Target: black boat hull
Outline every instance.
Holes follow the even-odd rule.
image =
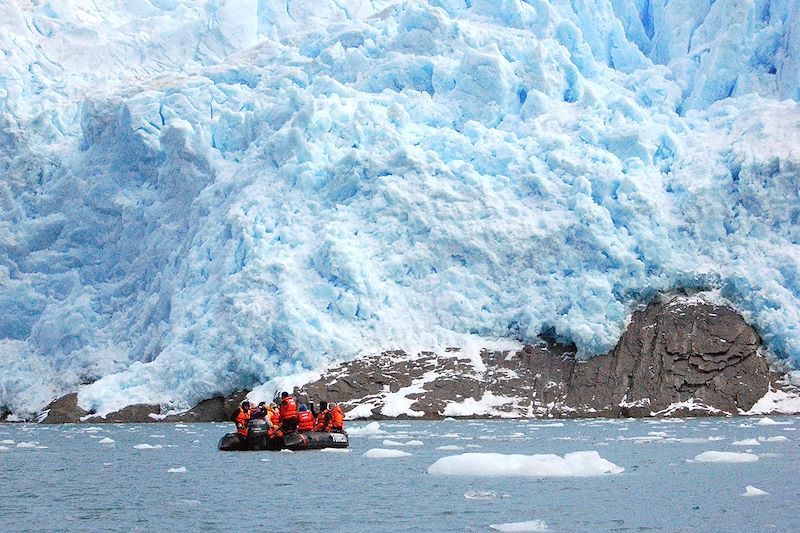
[[[236,433],[228,433],[221,438],[217,448],[222,451],[247,451],[270,450],[275,451],[285,449],[294,451],[307,450],[315,450],[329,448],[347,448],[349,444],[349,436],[343,432],[291,432],[281,438],[270,439],[265,426],[256,426],[250,425],[248,438],[243,438]]]

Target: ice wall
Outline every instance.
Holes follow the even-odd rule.
[[[137,401],[181,408],[208,397],[376,350],[478,346],[507,341],[533,342],[542,331],[575,343],[584,357],[610,349],[620,337],[633,307],[661,289],[712,290],[734,304],[759,329],[774,357],[800,361],[798,203],[798,9],[792,1],[653,2],[646,0],[439,2],[190,2],[165,1],[39,4],[1,0],[0,75],[0,403],[19,413],[35,411],[56,396],[80,387],[80,404],[103,413]]]

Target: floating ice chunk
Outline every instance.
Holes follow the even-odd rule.
[[[179,467],[175,467],[168,469],[167,473],[186,473],[187,471],[186,467],[185,466],[181,466]]]
[[[773,436],[765,439],[764,442],[772,443],[777,442],[788,442],[791,440],[784,436]]]
[[[84,432],[89,433],[98,432],[102,431],[102,428],[94,426],[84,429]]]
[[[114,440],[108,437],[106,437],[99,441],[98,440],[98,444],[114,444],[115,442]]]
[[[450,422],[452,421],[456,421],[456,419],[452,417],[445,417],[442,421]]]
[[[377,435],[386,434],[386,432],[380,429],[380,424],[377,422],[371,422],[365,426],[359,427],[349,428],[347,432],[349,436],[362,436]]]
[[[370,458],[398,458],[411,456],[411,454],[403,451],[392,449],[373,448],[362,454],[364,456]]]
[[[5,439],[1,441],[0,440],[0,444],[5,445],[14,445],[15,443],[15,441],[11,439]]]
[[[603,458],[595,451],[581,451],[566,454],[563,458],[555,454],[527,455],[488,453],[469,453],[441,458],[428,468],[427,473],[435,475],[501,476],[566,477],[583,477],[621,473],[624,469]]]
[[[350,453],[351,450],[346,448],[325,448],[319,451],[327,453]]]
[[[465,498],[469,500],[489,500],[494,499],[509,498],[511,495],[504,493],[498,493],[494,491],[469,491],[464,494]]]
[[[760,443],[757,439],[753,438],[748,438],[750,439],[745,439],[737,441],[732,442],[731,445],[736,446],[755,446],[760,445]]]
[[[33,442],[21,442],[16,445],[17,448],[24,448],[28,449],[37,448],[38,444],[39,443]]]
[[[713,451],[706,451],[695,456],[694,460],[700,462],[731,463],[742,463],[755,462],[759,460],[758,455],[747,453]]]
[[[133,446],[133,448],[138,450],[155,449],[159,449],[163,447],[160,445],[151,445],[147,443],[141,443]]]
[[[757,423],[757,425],[761,426],[780,425],[780,423],[768,417],[762,417]]]
[[[157,438],[161,439],[162,438],[166,438],[166,436],[162,434],[154,434],[149,436],[151,437],[149,438]]]
[[[5,452],[10,451],[10,448],[6,446],[0,446],[0,452]]]
[[[294,453],[293,450],[283,449],[279,451],[281,452],[279,453],[290,453],[288,454]]]
[[[421,441],[417,440],[411,440],[404,443],[402,442],[386,439],[382,441],[384,446],[395,446],[399,447],[406,446],[422,446],[425,444]]]
[[[188,425],[179,423],[174,425],[175,428],[185,428],[189,427]]]
[[[494,530],[504,532],[541,532],[548,531],[548,526],[544,521],[540,520],[532,520],[534,521],[518,522],[513,523],[491,524],[489,527]]]
[[[750,497],[755,496],[769,495],[770,494],[766,492],[753,486],[747,485],[745,493],[740,494],[743,496]]]
[[[444,445],[442,446],[436,447],[436,450],[451,451],[457,451],[465,449],[461,446],[453,445]]]

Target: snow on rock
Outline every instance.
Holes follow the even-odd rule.
[[[749,497],[756,496],[761,496],[770,494],[766,492],[753,486],[747,485],[745,492],[740,495],[742,496]]]
[[[466,453],[439,459],[428,468],[427,473],[435,475],[495,476],[570,477],[582,477],[622,473],[624,469],[603,458],[595,451],[569,452],[562,457],[553,454],[527,455],[488,453]]]
[[[38,411],[55,398],[77,389],[79,407],[102,416],[130,404],[160,404],[163,412],[189,407],[222,391],[253,387],[381,350],[534,342],[543,331],[574,343],[583,358],[614,347],[636,305],[659,290],[714,288],[757,326],[771,355],[800,363],[797,190],[800,65],[800,13],[794,0],[771,0],[765,17],[762,2],[646,2],[595,0],[576,2],[430,2],[295,0],[289,3],[170,0],[155,2],[1,2],[0,7],[0,173],[0,405],[19,415]],[[412,406],[427,377],[400,391],[383,391],[372,407],[385,414],[419,416]],[[489,414],[510,397],[449,404],[451,416]]]
[[[532,520],[532,521],[491,524],[489,527],[493,530],[503,532],[542,532],[549,531],[547,524],[541,520]]]
[[[365,457],[374,459],[391,458],[397,458],[408,457],[413,454],[394,449],[373,448],[361,454]]]
[[[694,460],[698,462],[719,463],[743,463],[756,462],[759,458],[757,455],[749,453],[726,452],[720,451],[706,451],[695,456]]]
[[[366,425],[361,427],[348,427],[347,432],[349,436],[361,436],[382,435],[387,433],[380,428],[380,422],[371,422]]]
[[[518,398],[510,397],[496,396],[490,391],[486,391],[479,401],[472,398],[467,398],[461,402],[449,401],[441,414],[445,416],[460,416],[464,417],[473,416],[491,416],[509,418],[515,418],[519,415],[512,411],[501,411],[496,408],[500,406],[514,405],[520,402]]]
[[[795,383],[795,381],[800,382],[800,372],[794,371],[788,374],[788,381],[786,390],[782,389],[773,390],[772,388],[748,411],[744,414],[755,415],[772,413],[781,414],[796,414],[800,413],[800,390]]]

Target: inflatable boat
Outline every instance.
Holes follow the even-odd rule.
[[[222,451],[236,451],[279,450],[286,449],[294,451],[305,450],[314,450],[328,448],[346,448],[350,445],[348,435],[344,432],[292,432],[278,438],[269,439],[267,426],[264,420],[253,420],[248,425],[248,435],[246,439],[235,433],[228,433],[221,438],[217,448]]]

